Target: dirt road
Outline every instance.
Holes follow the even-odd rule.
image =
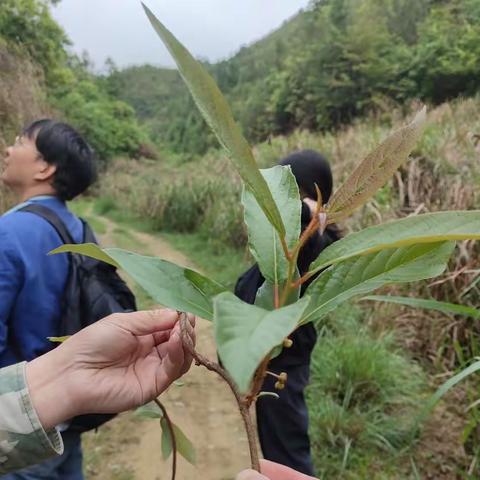
[[[179,457],[177,480],[226,480],[235,478],[235,474],[249,465],[248,448],[242,424],[231,393],[221,380],[201,367],[194,366],[182,380],[184,386],[173,386],[161,397],[172,419],[191,439],[197,450],[197,466],[193,466]],[[144,420],[127,413],[110,422],[96,434],[87,434],[84,441],[87,476],[88,480],[166,480],[171,478],[170,460],[164,463],[161,456],[161,432],[158,420]],[[194,266],[187,258],[160,238],[149,234],[128,231],[139,253],[158,256],[185,266]],[[213,343],[211,323],[200,319],[197,328],[197,349],[208,357],[215,358],[215,348]],[[106,232],[100,239],[103,246],[119,246],[114,237],[118,225],[102,217],[100,221],[106,226]]]

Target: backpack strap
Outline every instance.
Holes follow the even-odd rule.
[[[83,226],[83,243],[91,243],[98,244],[98,243],[97,239],[90,226],[83,218],[79,218]]]
[[[42,205],[38,204],[29,204],[17,211],[21,212],[25,212],[32,213],[42,218],[48,222],[56,231],[64,244],[76,244],[64,223],[56,213],[52,210]]]

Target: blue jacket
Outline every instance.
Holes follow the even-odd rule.
[[[55,230],[48,222],[34,214],[15,210],[0,217],[0,368],[24,360],[29,361],[54,347],[46,337],[58,335],[58,328],[61,316],[61,301],[68,274],[68,256],[64,254],[48,256],[48,252],[62,244],[60,237]],[[55,211],[63,221],[76,242],[81,242],[83,235],[83,229],[81,221],[67,209],[65,203],[54,197],[37,197],[27,203],[39,203]]]

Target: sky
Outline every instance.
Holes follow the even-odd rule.
[[[303,8],[308,7],[309,0],[144,0],[157,16],[191,52],[194,56],[214,62],[231,56],[242,46],[254,42],[280,26],[283,22]],[[110,56],[119,67],[148,63],[170,67],[174,65],[172,59],[152,29],[141,7],[140,0],[62,0],[58,6],[52,8],[53,15],[63,27],[73,43],[73,50],[77,53],[88,52],[97,70],[101,70],[105,61]]]

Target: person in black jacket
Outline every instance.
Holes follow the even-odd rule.
[[[303,391],[309,382],[310,358],[317,339],[316,327],[310,323],[296,330],[289,338],[294,342],[290,348],[284,348],[281,354],[270,362],[269,370],[278,374],[285,371],[288,375],[288,381],[284,390],[279,392],[279,399],[267,396],[262,397],[256,402],[257,421],[260,443],[265,459],[285,465],[308,475],[314,475],[308,432],[308,413]],[[315,184],[319,187],[324,205],[329,199],[332,192],[333,180],[329,162],[318,152],[311,150],[304,150],[291,154],[281,161],[279,165],[289,165],[296,179],[302,200],[301,223],[302,231],[308,226],[315,208],[317,197]],[[301,275],[307,272],[310,265],[327,246],[340,238],[340,234],[335,226],[328,226],[322,236],[319,231],[309,239],[300,252],[297,265]],[[244,301],[253,304],[258,290],[265,280],[256,263],[238,279],[235,289],[235,294]],[[276,379],[268,375],[261,390],[274,392]],[[314,278],[302,285],[301,294],[302,296]]]

